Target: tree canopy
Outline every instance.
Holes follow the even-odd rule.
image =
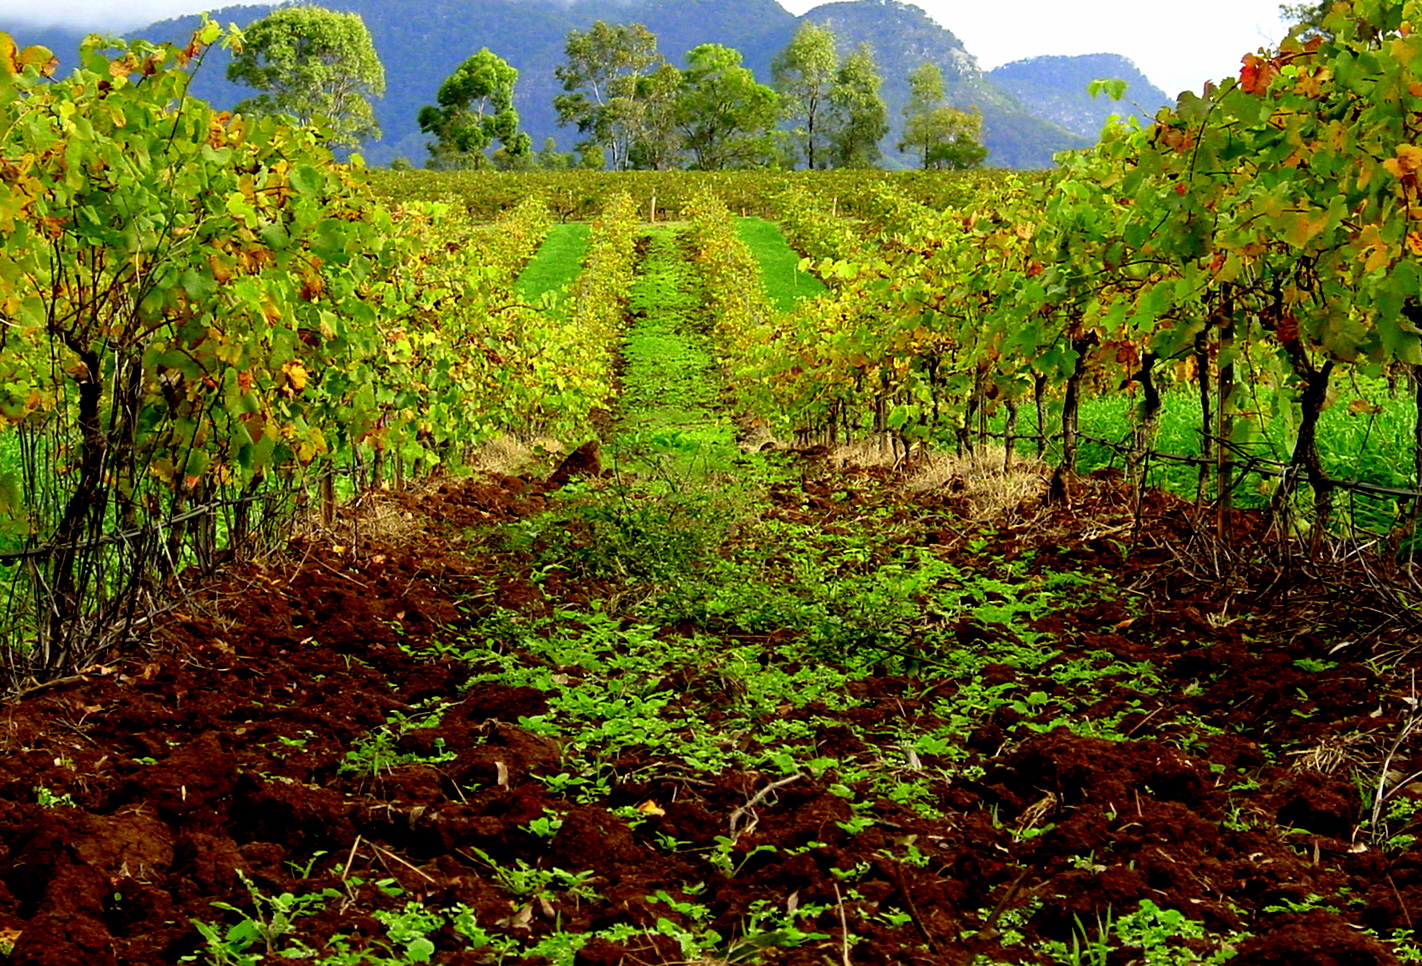
[[[824,167],[827,163],[828,133],[825,120],[831,106],[831,92],[834,85],[838,63],[835,34],[827,28],[808,21],[802,21],[790,43],[772,60],[772,77],[775,88],[782,99],[786,115],[795,125],[792,132],[808,168]]]
[[[305,126],[324,120],[332,145],[355,147],[363,140],[380,138],[370,100],[385,92],[385,73],[365,23],[358,14],[339,12],[316,6],[300,5],[281,8],[250,25],[243,33],[243,43],[228,67],[228,79],[251,86],[261,93],[236,105],[237,112],[263,115],[286,114]]]
[[[666,128],[665,117],[657,111],[668,108],[665,93],[669,78],[664,69],[668,65],[657,49],[657,38],[641,23],[610,25],[599,19],[587,32],[570,31],[565,44],[565,62],[554,69],[565,93],[557,96],[554,101],[560,124],[575,123],[578,130],[588,136],[587,142],[605,148],[611,155],[611,166],[619,171],[630,166],[636,140],[650,129]]]
[[[899,147],[901,151],[914,150],[919,154],[921,167],[925,169],[969,169],[979,167],[987,156],[987,149],[982,143],[982,118],[979,112],[958,110],[946,104],[942,72],[936,64],[926,62],[910,72],[910,98],[904,109],[904,128]]]
[[[1312,32],[1321,32],[1325,18],[1332,8],[1334,0],[1309,0],[1305,2],[1283,3],[1280,7],[1280,15],[1285,20]]]
[[[419,111],[418,122],[422,132],[435,135],[437,141],[430,145],[431,167],[487,167],[491,162],[486,152],[496,140],[500,143],[503,157],[513,159],[526,157],[531,151],[531,137],[519,129],[519,116],[513,104],[514,90],[519,71],[485,48],[463,62],[440,87],[437,93],[437,106],[426,106]]]
[[[837,72],[830,94],[831,118],[830,159],[833,166],[841,168],[867,168],[875,166],[883,157],[879,142],[888,132],[887,108],[880,92],[882,81],[870,45],[862,43],[844,59]]]
[[[774,155],[774,139],[772,129],[780,116],[780,99],[773,89],[756,81],[753,72],[742,65],[742,57],[739,51],[718,44],[703,44],[688,52],[688,66],[683,75],[683,88],[677,111],[678,123],[683,135],[683,145],[693,156],[692,167],[703,170],[769,166]]]
[[[628,166],[636,169],[667,170],[677,167],[682,157],[680,136],[677,126],[677,107],[683,92],[684,79],[681,71],[669,62],[663,61],[653,71],[638,78],[632,96],[620,105],[620,122],[627,129],[630,139]]]

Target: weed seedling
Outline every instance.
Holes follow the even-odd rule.
[[[57,794],[45,786],[35,786],[33,790],[36,796],[37,803],[43,808],[53,808],[62,806],[69,807],[77,807],[70,793]]]

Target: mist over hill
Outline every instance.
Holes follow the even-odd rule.
[[[577,132],[558,126],[552,98],[561,90],[554,76],[569,30],[585,30],[598,20],[643,23],[657,36],[662,53],[681,67],[688,50],[705,42],[738,48],[759,79],[769,83],[771,59],[788,44],[800,20],[773,0],[421,0],[322,0],[326,7],[361,14],[370,30],[387,75],[387,93],[374,107],[385,137],[362,151],[371,164],[385,164],[400,156],[422,166],[427,156],[415,118],[421,106],[433,103],[438,86],[467,57],[486,46],[520,70],[515,106],[536,147],[551,135],[563,150],[571,149]],[[1124,110],[1119,103],[1091,101],[1084,89],[1091,80],[1108,77],[1128,80],[1131,98],[1148,114],[1169,101],[1127,59],[1111,55],[1033,58],[986,72],[953,32],[932,20],[918,7],[895,0],[846,0],[817,6],[802,17],[833,29],[845,50],[865,41],[875,50],[892,128],[883,143],[887,165],[912,166],[896,149],[911,70],[928,60],[942,69],[950,104],[982,110],[989,165],[1016,168],[1046,168],[1057,151],[1090,146],[1107,114]],[[224,108],[252,93],[226,81],[227,52],[214,48],[195,78],[194,93]],[[77,30],[18,28],[0,15],[0,29],[14,34],[21,45],[40,43],[71,63],[81,35]],[[200,20],[196,15],[156,23],[131,34],[156,41],[183,41]],[[214,20],[244,26],[272,11],[272,4],[228,6],[210,12]]]

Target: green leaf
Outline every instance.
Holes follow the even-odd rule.
[[[1119,79],[1099,79],[1091,81],[1088,87],[1088,93],[1093,99],[1104,93],[1112,100],[1119,101],[1123,99],[1129,86],[1126,81]]]
[[[291,185],[296,192],[304,196],[315,196],[324,188],[325,179],[321,172],[311,165],[300,165],[293,169],[290,176]]]

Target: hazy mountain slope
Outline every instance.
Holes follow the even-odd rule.
[[[1109,115],[1135,113],[1144,123],[1163,106],[1173,105],[1173,100],[1141,73],[1132,61],[1118,55],[1103,53],[1077,56],[1043,56],[1016,61],[994,69],[987,75],[998,87],[1012,95],[1035,115],[1048,119],[1077,134],[1095,140]],[[1127,94],[1123,101],[1117,102],[1104,95],[1093,99],[1088,95],[1088,85],[1098,79],[1119,79],[1127,82]]]
[[[768,83],[770,61],[791,39],[799,20],[772,0],[405,0],[321,0],[327,7],[359,13],[366,21],[386,69],[388,93],[374,107],[386,137],[363,152],[371,163],[383,164],[401,155],[420,165],[427,158],[415,120],[419,108],[433,102],[438,87],[461,61],[486,46],[520,70],[516,105],[536,147],[552,135],[566,151],[577,138],[574,130],[558,127],[552,101],[560,89],[553,75],[570,29],[586,29],[597,20],[644,23],[658,38],[662,52],[679,65],[690,48],[709,41],[737,48],[760,79]],[[930,59],[944,71],[952,104],[982,109],[990,164],[1008,167],[1049,167],[1054,151],[1089,145],[1096,129],[1062,123],[1078,116],[1073,89],[1056,90],[1050,76],[999,68],[1018,86],[1009,91],[982,69],[956,36],[914,6],[894,0],[849,0],[816,7],[804,16],[833,29],[847,48],[865,40],[876,50],[893,129],[884,144],[888,163],[909,163],[895,152],[910,69]],[[226,82],[227,53],[211,50],[195,82],[195,94],[227,108],[252,92]],[[73,31],[17,29],[20,42],[48,45],[69,63],[81,35]],[[159,22],[133,33],[154,40],[184,40],[199,21],[195,16]],[[214,20],[244,26],[270,12],[269,5],[242,5],[213,10]],[[1059,72],[1069,89],[1078,75]],[[0,31],[9,29],[0,15]]]

